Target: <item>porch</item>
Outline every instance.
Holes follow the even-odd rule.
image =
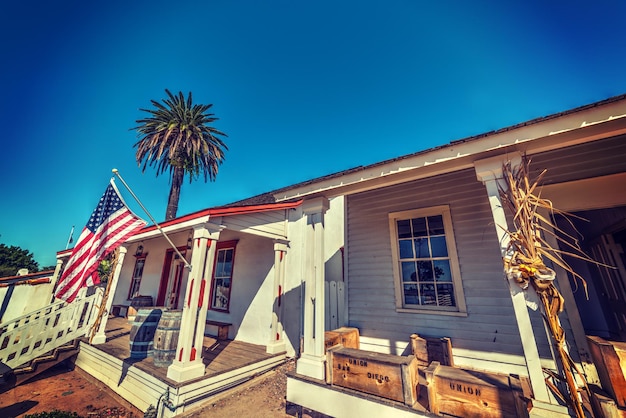
[[[203,363],[205,367],[204,376],[178,383],[167,377],[167,367],[157,367],[150,356],[144,359],[130,358],[130,350],[129,337],[131,326],[126,318],[112,316],[107,322],[105,343],[93,346],[83,339],[80,344],[80,352],[76,361],[76,365],[104,383],[139,409],[145,411],[151,405],[163,412],[163,417],[171,417],[197,407],[218,393],[244,382],[279,365],[286,360],[286,353],[268,354],[265,346],[252,344],[233,340],[219,340],[213,337],[205,336],[203,342]]]

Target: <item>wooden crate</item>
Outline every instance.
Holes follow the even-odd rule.
[[[325,331],[325,350],[326,350],[336,345],[340,344],[347,348],[359,349],[359,331],[357,328],[347,327],[343,327],[330,331]]]
[[[594,336],[587,336],[590,351],[599,376],[602,387],[616,402],[620,408],[626,408],[626,343],[620,342],[608,341],[600,337]]]
[[[416,358],[420,367],[426,367],[434,361],[439,362],[441,365],[454,366],[453,359],[451,342],[450,338],[446,337],[442,338],[422,337],[416,334],[411,334],[410,339],[412,353]]]
[[[523,394],[522,384],[518,378],[508,375],[468,370],[442,365],[434,361],[425,371],[430,411],[435,414],[459,417],[486,417],[490,418],[509,417],[528,417],[529,401]]]
[[[418,364],[414,356],[398,356],[337,346],[329,349],[327,353],[328,367],[328,376],[329,383],[401,402],[409,406],[413,406],[417,400],[419,395],[418,376]]]

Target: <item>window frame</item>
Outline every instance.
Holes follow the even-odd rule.
[[[389,213],[389,229],[391,245],[394,282],[397,312],[416,313],[459,316],[467,316],[467,311],[463,289],[451,215],[449,205],[443,205],[424,208],[419,208]],[[449,307],[409,304],[405,303],[401,270],[401,262],[399,251],[399,240],[397,221],[406,220],[442,215],[443,224],[451,275],[456,306]]]
[[[130,283],[127,300],[132,300],[134,293],[138,293],[140,289],[142,279],[146,264],[147,253],[137,256],[136,257],[135,263],[131,274]],[[141,268],[141,273],[139,276],[135,276],[139,262],[142,262],[143,264]],[[134,290],[135,283],[137,283],[137,287]]]
[[[209,299],[209,303],[208,309],[213,311],[226,313],[230,313],[230,303],[232,299],[233,281],[235,265],[237,240],[231,240],[229,241],[217,242],[216,245],[215,256],[213,262],[213,266]],[[230,281],[229,293],[227,303],[225,308],[214,307],[214,297],[216,289],[216,269],[220,250],[226,250],[229,249],[233,249],[232,260],[232,265],[229,279]]]

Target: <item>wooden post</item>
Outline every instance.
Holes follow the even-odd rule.
[[[287,240],[274,240],[274,250],[275,254],[274,265],[274,274],[272,320],[270,330],[270,338],[265,351],[272,354],[285,351],[285,344],[283,332],[283,324],[284,286],[285,264],[285,259],[289,245],[288,241]]]
[[[523,290],[509,278],[508,282],[511,297],[519,331],[526,364],[535,399],[550,404],[550,398],[544,378],[537,346]],[[483,182],[486,188],[494,222],[493,222],[501,249],[501,254],[504,259],[509,242],[509,238],[506,232],[508,225],[498,187],[498,180],[502,178],[502,166],[506,159],[513,160],[512,165],[518,165],[522,158],[518,155],[507,155],[476,161],[475,166],[478,180]]]
[[[106,297],[104,311],[96,333],[91,340],[91,344],[95,345],[104,343],[106,339],[105,331],[110,310],[112,305],[119,280],[119,278],[127,250],[127,246],[119,246],[119,254],[115,263],[113,275],[108,279],[112,282],[108,286],[108,296]]]
[[[304,312],[303,333],[304,338],[303,345],[303,350],[296,366],[298,373],[323,381],[325,373],[324,338],[325,325],[324,316],[324,284],[325,280],[324,249],[324,215],[329,206],[328,200],[324,196],[304,201],[302,205],[303,214],[306,218],[304,238],[305,242],[304,251],[303,273],[304,281],[304,293],[303,308]]]
[[[179,382],[203,376],[205,368],[202,360],[203,342],[208,296],[213,264],[216,252],[216,243],[223,227],[211,224],[205,224],[194,227],[193,246],[191,260],[191,270],[188,279],[181,321],[181,326],[176,353],[173,363],[168,368],[167,377],[175,381]]]

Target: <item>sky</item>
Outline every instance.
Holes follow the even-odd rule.
[[[158,222],[164,219],[170,179],[149,167],[143,174],[135,159],[136,121],[147,115],[140,110],[166,97],[164,90],[192,92],[195,103],[213,104],[211,111],[218,119],[212,126],[226,133],[228,150],[215,182],[183,183],[178,215],[218,206],[331,173],[404,155],[626,93],[626,2],[618,0],[576,1],[407,1],[328,1],[140,0],[78,1],[8,0],[0,3],[0,155],[3,178],[0,184],[0,243],[29,250],[42,267],[56,264],[56,252],[65,249],[72,226],[76,240],[107,185],[115,167]],[[149,218],[118,181],[126,204],[145,220]]]

